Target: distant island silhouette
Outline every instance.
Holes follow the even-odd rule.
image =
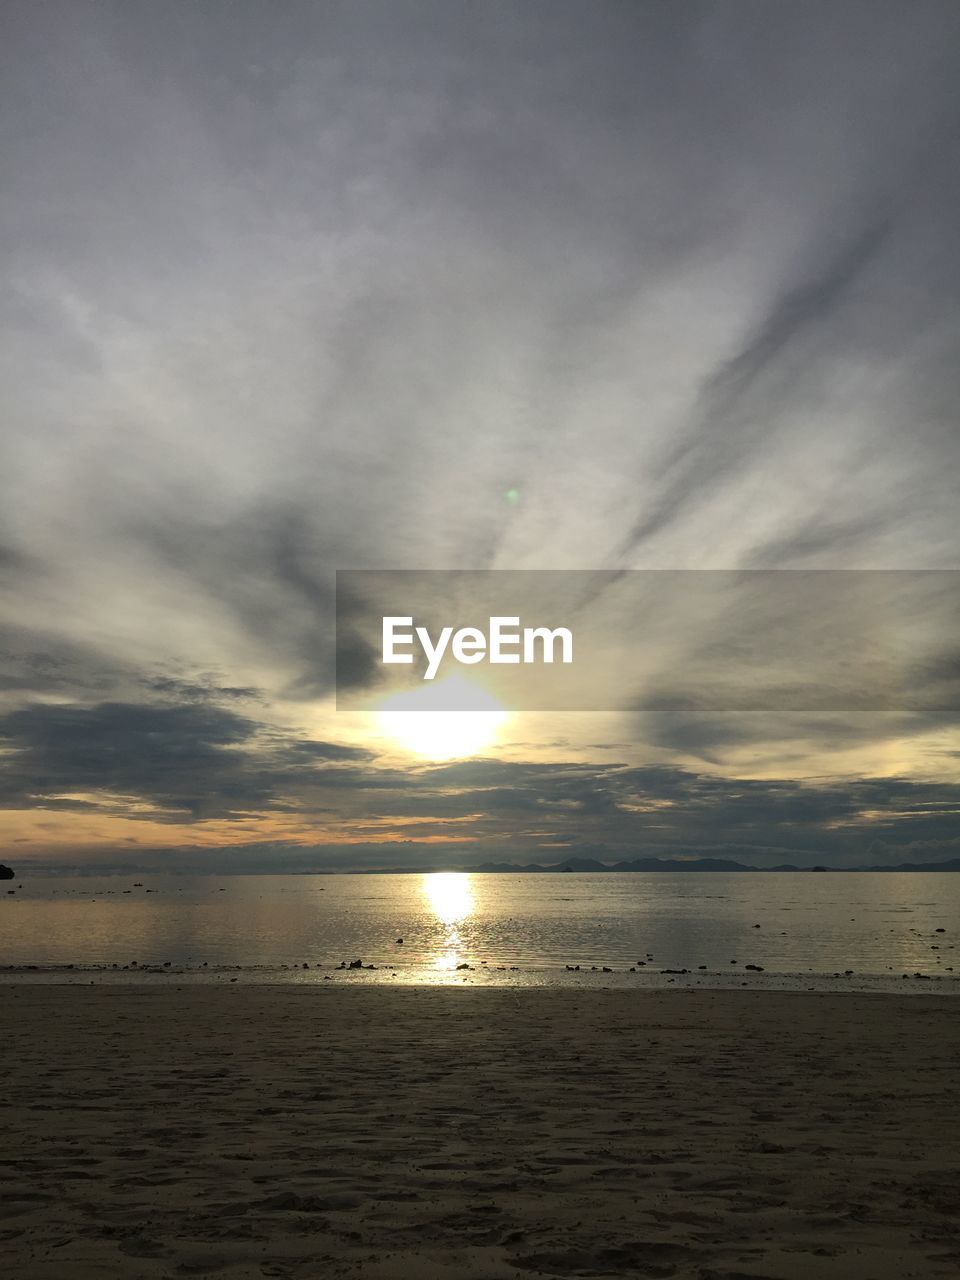
[[[533,873],[580,872],[692,872],[871,872],[933,871],[938,872],[960,871],[960,857],[944,861],[912,864],[904,863],[889,866],[873,865],[840,868],[819,864],[812,867],[802,867],[791,864],[782,864],[771,867],[757,867],[731,860],[707,858],[691,859],[673,859],[645,858],[608,864],[591,859],[574,858],[555,864],[530,864],[482,863],[466,869],[472,872],[526,872]]]
[[[942,862],[906,863],[891,865],[862,865],[850,867],[837,867],[819,864],[807,868],[787,863],[769,867],[758,867],[727,859],[712,858],[680,859],[645,858],[608,864],[590,858],[573,858],[552,864],[489,862],[457,867],[447,865],[425,866],[402,866],[350,869],[351,874],[408,874],[457,871],[475,874],[494,873],[505,874],[599,873],[696,872],[734,872],[755,873],[788,872],[843,874],[853,872],[960,872],[960,856]],[[323,869],[317,868],[303,874],[315,874]]]

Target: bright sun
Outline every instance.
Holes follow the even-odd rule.
[[[492,696],[456,677],[412,691],[394,695],[384,701],[375,713],[379,730],[409,752],[434,761],[448,760],[472,755],[492,745],[509,715]],[[458,709],[443,709],[452,705]]]

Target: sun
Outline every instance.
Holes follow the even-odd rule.
[[[492,746],[510,715],[491,695],[456,676],[419,689],[394,695],[385,700],[376,711],[377,729],[408,752],[432,761],[443,761],[471,756]]]

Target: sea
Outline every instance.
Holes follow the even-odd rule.
[[[769,988],[960,993],[960,873],[477,873],[439,872],[422,874],[52,876],[24,875],[0,885],[0,981],[75,982],[264,982],[636,987]]]

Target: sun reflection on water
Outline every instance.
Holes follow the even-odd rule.
[[[460,927],[476,908],[470,874],[465,873],[429,873],[423,877],[423,891],[429,908],[445,932],[434,965],[438,970],[447,971],[455,970],[459,963],[464,963]]]

